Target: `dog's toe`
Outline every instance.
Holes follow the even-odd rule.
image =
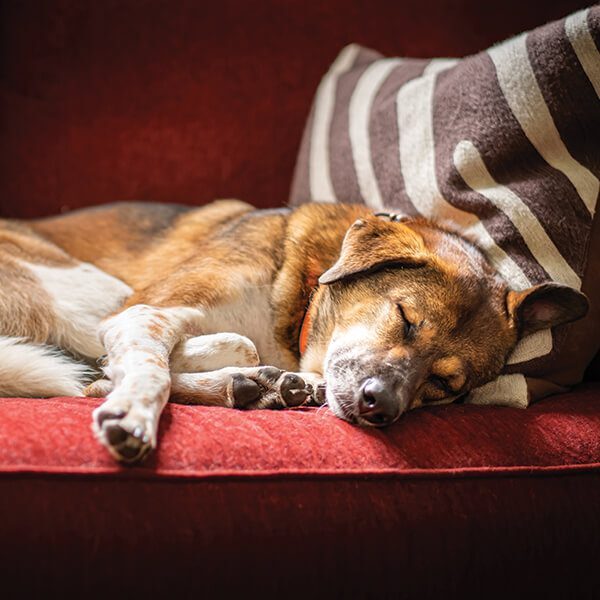
[[[312,387],[307,385],[301,377],[293,373],[285,373],[280,383],[280,390],[281,396],[287,406],[292,407],[302,405],[312,393]]]
[[[258,377],[266,383],[272,385],[276,384],[284,372],[284,371],[275,367],[268,366],[266,367],[261,367],[258,372]]]
[[[232,376],[231,387],[231,396],[233,400],[234,407],[239,408],[245,408],[260,399],[262,392],[262,390],[258,383],[241,374],[236,374]]]

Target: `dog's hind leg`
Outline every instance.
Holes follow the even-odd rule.
[[[177,403],[207,405],[243,409],[275,409],[292,407],[302,405],[319,405],[325,402],[325,385],[321,375],[313,373],[293,373],[269,366],[257,367],[228,367],[208,372],[181,373],[171,372],[170,400]],[[114,388],[113,382],[108,379],[101,379],[87,387],[85,393],[89,396],[100,397],[110,394]],[[99,411],[107,410],[107,406],[103,404]]]
[[[187,338],[179,342],[174,348],[170,356],[169,365],[171,374],[176,373],[187,373],[210,372],[226,367],[254,367],[259,365],[259,357],[255,346],[249,338],[235,333],[218,333]],[[85,390],[86,396],[99,397],[106,397],[114,388],[114,384],[110,379],[102,378],[91,383]]]
[[[174,373],[172,377],[172,392],[171,401],[188,404],[215,405],[241,409],[284,408],[312,404],[323,404],[325,388],[322,376],[314,373],[292,373],[270,366],[261,366],[257,367],[229,367],[206,373]]]
[[[169,357],[174,347],[182,338],[198,333],[205,314],[200,310],[188,307],[159,308],[141,304],[136,304],[101,323],[99,333],[107,353],[106,373],[115,387],[102,405],[93,412],[93,428],[98,438],[118,460],[133,462],[142,458],[151,448],[155,447],[159,417],[169,397],[171,382],[169,367]]]

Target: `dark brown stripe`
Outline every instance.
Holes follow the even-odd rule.
[[[335,109],[331,124],[329,141],[330,159],[330,171],[332,184],[338,201],[348,203],[363,203],[354,166],[349,130],[349,106],[351,97],[359,78],[364,72],[370,63],[365,61],[362,50],[358,55],[353,69],[340,77],[338,81],[335,99]]]

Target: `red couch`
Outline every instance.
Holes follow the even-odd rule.
[[[588,381],[570,393],[544,400],[527,410],[461,405],[416,410],[385,431],[367,431],[352,427],[320,409],[248,412],[203,407],[167,406],[161,425],[160,448],[142,467],[123,468],[114,463],[91,435],[90,416],[97,399],[0,399],[0,586],[24,597],[158,596],[247,597],[470,597],[600,597],[600,380],[598,366],[588,369]],[[572,0],[539,3],[423,0],[328,2],[222,0],[216,3],[147,1],[1,1],[1,59],[0,217],[31,217],[117,199],[146,199],[199,204],[218,196],[238,196],[263,207],[285,204],[304,120],[320,77],[343,44],[355,41],[395,55],[463,55],[583,6]],[[110,231],[98,231],[98,244]]]

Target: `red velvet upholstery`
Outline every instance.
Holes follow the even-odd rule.
[[[89,414],[98,401],[79,399],[0,399],[0,587],[30,597],[180,596],[209,597],[254,596],[259,589],[272,597],[467,597],[475,592],[485,597],[597,597],[600,587],[600,385],[595,383],[524,410],[459,406],[431,408],[411,413],[390,430],[373,432],[351,427],[321,410],[247,413],[216,408],[168,406],[163,419],[160,450],[141,468],[117,467],[92,438]],[[27,217],[115,199],[146,199],[199,203],[217,196],[238,196],[265,207],[285,203],[304,121],[319,78],[343,45],[353,40],[391,55],[461,55],[579,8],[582,3],[564,0],[541,3],[424,0],[331,2],[221,0],[211,4],[193,1],[3,1],[0,8],[1,56],[0,216]]]

